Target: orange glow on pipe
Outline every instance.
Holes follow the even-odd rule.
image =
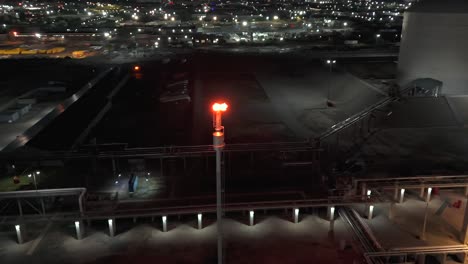
[[[228,106],[226,103],[214,103],[212,107],[212,110],[215,112],[221,112],[219,111],[225,112],[227,110]]]

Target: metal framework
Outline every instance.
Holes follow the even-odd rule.
[[[127,148],[120,150],[101,150],[99,145],[95,145],[93,149],[77,151],[29,151],[7,152],[0,152],[0,159],[13,160],[31,160],[72,159],[95,158],[143,157],[163,158],[180,157],[193,157],[207,155],[214,155],[215,151],[212,145],[184,146],[157,147],[151,148]],[[298,151],[323,151],[308,141],[299,141],[297,142],[256,143],[242,144],[229,144],[224,147],[223,152],[247,152],[270,151],[291,152]]]
[[[44,198],[54,197],[77,196],[77,200],[79,208],[79,212],[75,213],[81,218],[84,214],[85,210],[84,201],[84,197],[86,193],[86,188],[64,188],[60,189],[54,189],[32,190],[24,191],[4,192],[0,192],[0,201],[6,203],[0,209],[0,215],[10,207],[12,201],[16,201],[18,208],[18,214],[6,216],[2,219],[0,223],[4,223],[6,221],[23,221],[24,218],[47,218],[44,202]],[[25,214],[23,211],[23,207],[22,202],[24,202],[38,214]],[[35,206],[33,201],[39,201],[41,206],[41,210]]]
[[[408,189],[425,188],[430,187],[447,188],[468,187],[468,175],[440,176],[432,176],[427,176],[402,177],[386,178],[369,178],[353,179],[353,189],[355,194],[357,194],[359,186],[364,186],[370,189],[372,188],[389,189],[401,188]]]
[[[160,205],[153,207],[135,208],[137,204],[140,204],[145,201],[140,200],[133,202],[125,201],[126,208],[121,208],[117,205],[112,207],[92,209],[87,209],[84,205],[83,199],[86,192],[86,188],[78,188],[74,189],[69,189],[69,192],[63,191],[68,189],[59,189],[61,191],[47,190],[39,196],[35,196],[31,193],[29,197],[39,197],[73,195],[79,195],[79,201],[82,211],[78,212],[75,211],[51,214],[33,214],[11,215],[4,215],[1,219],[0,224],[14,224],[19,222],[51,221],[65,221],[110,219],[163,216],[178,215],[191,215],[201,213],[216,213],[216,203],[180,206],[168,206]],[[228,212],[239,212],[251,210],[269,210],[299,208],[312,208],[334,206],[347,206],[355,204],[368,203],[376,204],[389,202],[387,197],[376,195],[364,201],[361,196],[333,196],[321,199],[305,199],[289,200],[267,201],[228,203],[223,204],[223,211]],[[9,194],[8,198],[28,197],[26,196],[10,196]],[[29,193],[34,191],[27,191]]]

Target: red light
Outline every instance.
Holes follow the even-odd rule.
[[[227,110],[228,106],[226,103],[214,103],[212,107],[212,109],[214,112],[218,112],[222,111],[223,112]]]
[[[18,33],[15,31],[14,30],[13,35],[16,37]]]
[[[140,66],[134,66],[134,71],[139,71],[140,70]]]

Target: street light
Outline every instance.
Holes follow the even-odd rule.
[[[34,177],[33,178],[33,182],[36,190],[37,190],[37,186],[36,175],[40,175],[40,171],[38,171],[28,174],[28,178]]]
[[[329,65],[329,74],[330,72],[329,80],[329,84],[327,90],[327,103],[326,101],[327,106],[332,106],[332,104],[330,100],[331,84],[332,72],[332,68],[335,63],[336,65],[336,60],[329,59],[325,62]]]
[[[213,136],[213,147],[216,153],[216,200],[217,222],[217,234],[218,232],[217,244],[218,264],[223,264],[222,228],[222,212],[221,189],[221,185],[222,181],[221,176],[221,157],[222,151],[225,145],[224,140],[224,126],[222,126],[222,113],[226,111],[228,107],[227,103],[215,103],[212,105],[213,117],[213,125],[214,129]]]

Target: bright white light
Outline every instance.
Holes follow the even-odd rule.
[[[245,21],[243,21],[242,24],[243,26],[247,26],[249,24]]]
[[[367,190],[367,196],[370,196],[371,194],[371,190]]]
[[[197,215],[198,221],[201,221],[202,217],[202,214],[200,213]]]
[[[41,38],[41,34],[39,33],[35,33],[35,37],[40,38]]]
[[[280,41],[283,41],[285,39],[282,37],[281,36]]]
[[[175,21],[175,18],[173,17],[171,17],[171,21]]]
[[[118,181],[115,181],[115,184],[118,184]]]
[[[345,22],[342,24],[346,27],[348,25],[347,22]]]
[[[273,18],[274,20],[278,20],[279,18],[276,14]]]
[[[109,37],[111,35],[107,32],[105,32],[104,35],[105,37]]]
[[[28,177],[31,178],[33,176],[30,174],[28,174]]]
[[[79,221],[75,221],[75,226],[78,230],[79,229],[79,225],[80,225]]]
[[[216,15],[215,17],[214,15],[213,20],[216,21],[217,19]]]
[[[15,225],[15,228],[18,233],[20,230],[20,225]]]
[[[376,34],[376,37],[379,38],[382,36],[380,34]]]
[[[254,216],[254,211],[250,211],[249,214],[251,218]]]
[[[36,171],[36,174],[39,175],[40,173],[40,171]]]

